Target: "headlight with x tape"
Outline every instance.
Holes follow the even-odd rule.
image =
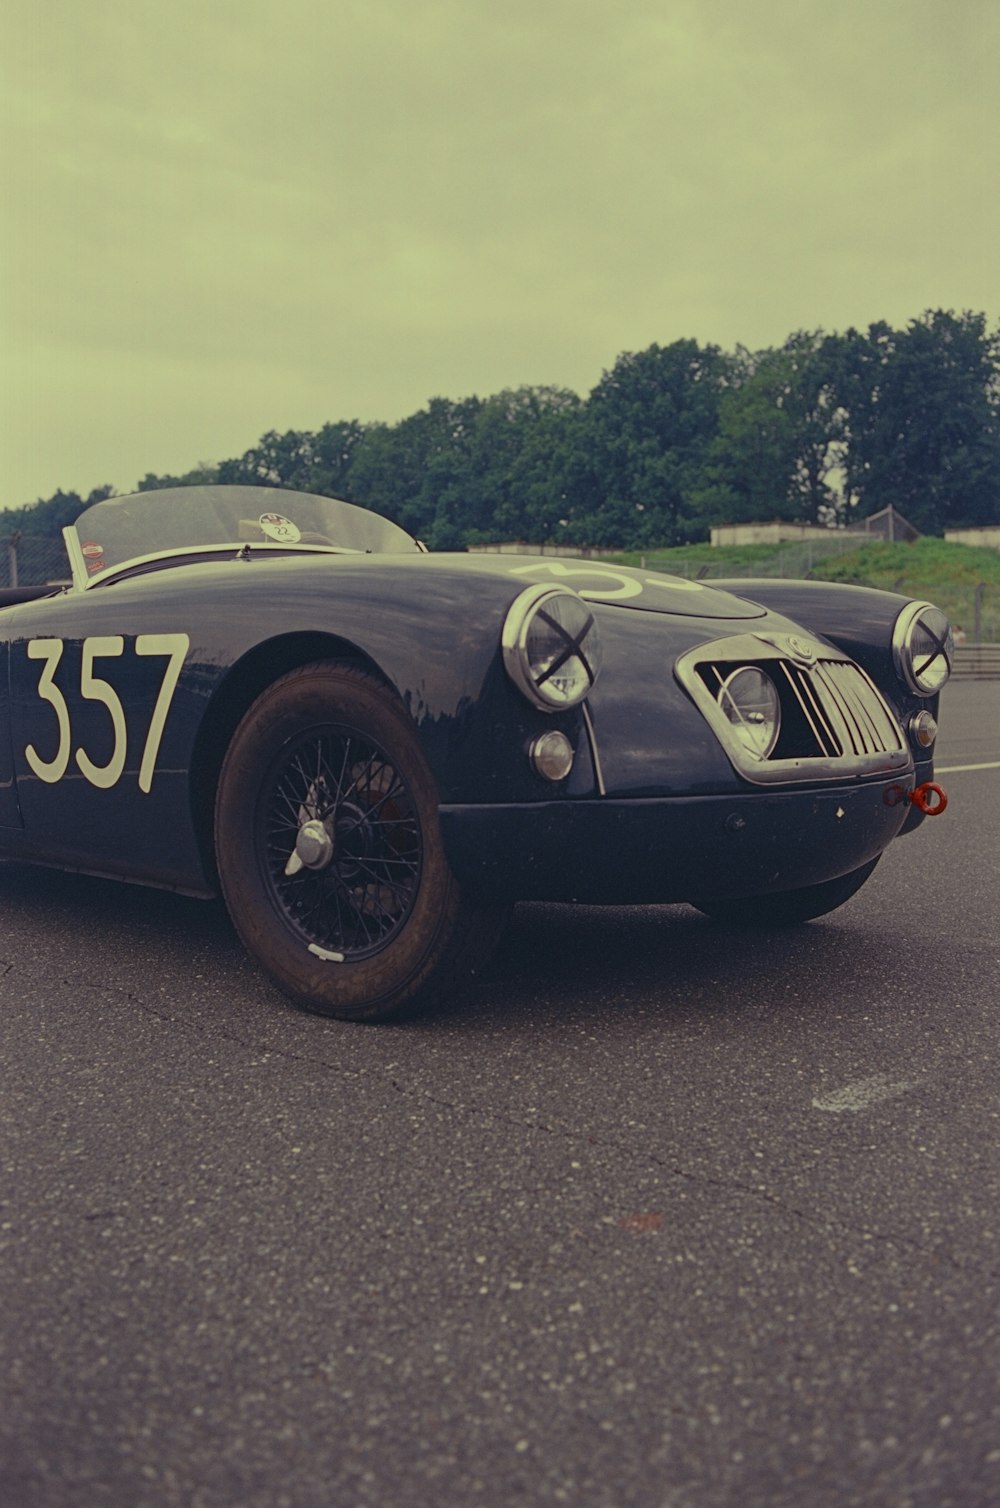
[[[543,710],[554,711],[574,706],[585,700],[596,680],[602,660],[599,632],[590,605],[570,589],[539,584],[529,587],[517,597],[507,613],[501,636],[504,663],[511,680],[530,701]]]
[[[950,677],[954,655],[954,642],[950,624],[945,614],[928,602],[912,602],[902,609],[896,620],[893,636],[893,654],[897,672],[910,690],[921,696],[931,696],[942,688]]]

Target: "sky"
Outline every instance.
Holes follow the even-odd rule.
[[[395,421],[436,397],[484,396],[521,385],[555,385],[587,393],[621,353],[689,337],[727,349],[777,346],[794,330],[863,328],[876,319],[901,327],[928,308],[984,311],[995,328],[1000,302],[1000,3],[972,0],[627,0],[255,0],[7,0],[0,92],[0,508],[109,483],[125,493],[147,472],[175,474],[244,452],[268,429],[316,429],[331,420]]]

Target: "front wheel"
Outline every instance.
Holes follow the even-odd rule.
[[[852,872],[828,881],[795,890],[739,899],[699,900],[689,903],[712,919],[736,926],[775,928],[796,925],[826,914],[840,906],[860,889],[873,872],[880,859],[879,856]]]
[[[436,788],[407,714],[395,696],[374,677],[352,666],[317,662],[286,673],[256,700],[237,729],[222,766],[216,805],[215,844],[221,886],[230,914],[246,947],[284,992],[311,1011],[348,1020],[382,1021],[437,1001],[460,985],[486,956],[499,928],[498,914],[476,907],[462,895],[446,861],[439,832]]]

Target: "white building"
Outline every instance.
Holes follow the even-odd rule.
[[[984,527],[952,530],[945,530],[944,537],[946,541],[975,546],[985,546],[1000,549],[1000,525]]]
[[[803,541],[811,539],[830,539],[837,536],[838,531],[821,526],[774,521],[772,522],[723,525],[710,528],[710,542],[713,547],[736,545],[766,544]]]

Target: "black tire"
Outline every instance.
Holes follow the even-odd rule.
[[[398,699],[374,677],[348,664],[314,663],[286,673],[256,700],[236,730],[223,764],[216,801],[215,848],[221,887],[231,916],[244,945],[286,995],[311,1011],[348,1020],[383,1021],[440,1001],[468,979],[495,943],[502,915],[470,904],[461,894],[445,858],[439,831],[437,791],[409,718]]]
[[[826,914],[840,906],[856,893],[872,874],[880,859],[879,856],[852,872],[828,881],[795,890],[739,899],[701,900],[689,902],[697,909],[713,919],[732,926],[775,928],[797,925]]]

